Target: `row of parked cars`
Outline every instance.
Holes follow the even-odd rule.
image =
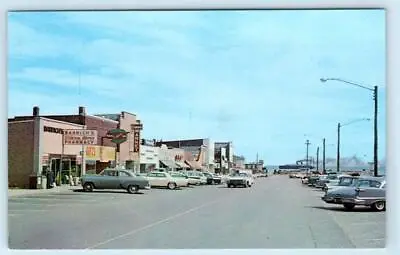
[[[182,187],[187,187],[191,185],[204,185],[209,184],[209,185],[222,183],[222,176],[206,172],[192,171],[165,171],[167,170],[154,171],[144,174],[136,173],[126,169],[111,168],[103,170],[100,174],[92,175],[86,175],[81,178],[81,183],[84,190],[89,192],[95,189],[122,189],[126,190],[130,193],[135,193],[140,190],[149,189],[152,187],[164,187],[173,190]]]
[[[325,193],[320,199],[329,204],[338,204],[349,210],[353,209],[356,206],[366,206],[378,211],[382,211],[386,210],[386,180],[384,176],[376,177],[365,175],[361,175],[357,173],[340,174],[332,172],[324,175],[315,172],[313,173],[300,173],[292,174],[291,178],[300,178],[302,183],[302,184],[320,189]]]

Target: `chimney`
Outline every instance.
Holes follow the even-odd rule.
[[[38,106],[34,106],[33,109],[33,115],[34,117],[38,117],[39,115],[39,107]]]
[[[83,115],[82,116],[86,115],[85,107],[81,106],[79,106],[79,115]]]

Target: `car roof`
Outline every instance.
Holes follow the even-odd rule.
[[[385,180],[385,178],[383,177],[365,176],[359,176],[358,178],[361,180],[374,180],[379,181],[381,182]]]

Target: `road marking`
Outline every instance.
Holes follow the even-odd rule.
[[[9,213],[13,211],[14,212],[42,212],[47,211],[49,210],[39,209],[11,209],[10,208]]]
[[[84,250],[92,249],[105,244],[116,240],[127,236],[135,234],[139,232],[153,227],[167,222],[173,219],[175,219],[182,216],[198,210],[202,208],[216,203],[220,201],[222,199],[219,199],[202,205],[197,207],[195,207],[185,211],[166,218],[147,225],[137,229],[131,231],[124,234],[119,235],[104,241],[88,247]]]

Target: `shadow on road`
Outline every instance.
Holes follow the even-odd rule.
[[[84,193],[115,193],[124,194],[133,195],[129,193],[130,192],[124,191],[118,191],[102,190],[95,190],[90,192],[86,192],[82,189],[77,189],[73,190],[73,192]],[[146,193],[141,192],[135,192],[137,193],[133,193],[135,194],[142,195]]]
[[[374,212],[375,214],[375,211],[369,207],[365,207],[361,206],[362,207],[356,207],[350,210],[348,210],[342,206],[333,207],[315,206],[308,206],[308,208],[312,208],[316,209],[332,211],[342,212],[351,213],[368,212]]]

